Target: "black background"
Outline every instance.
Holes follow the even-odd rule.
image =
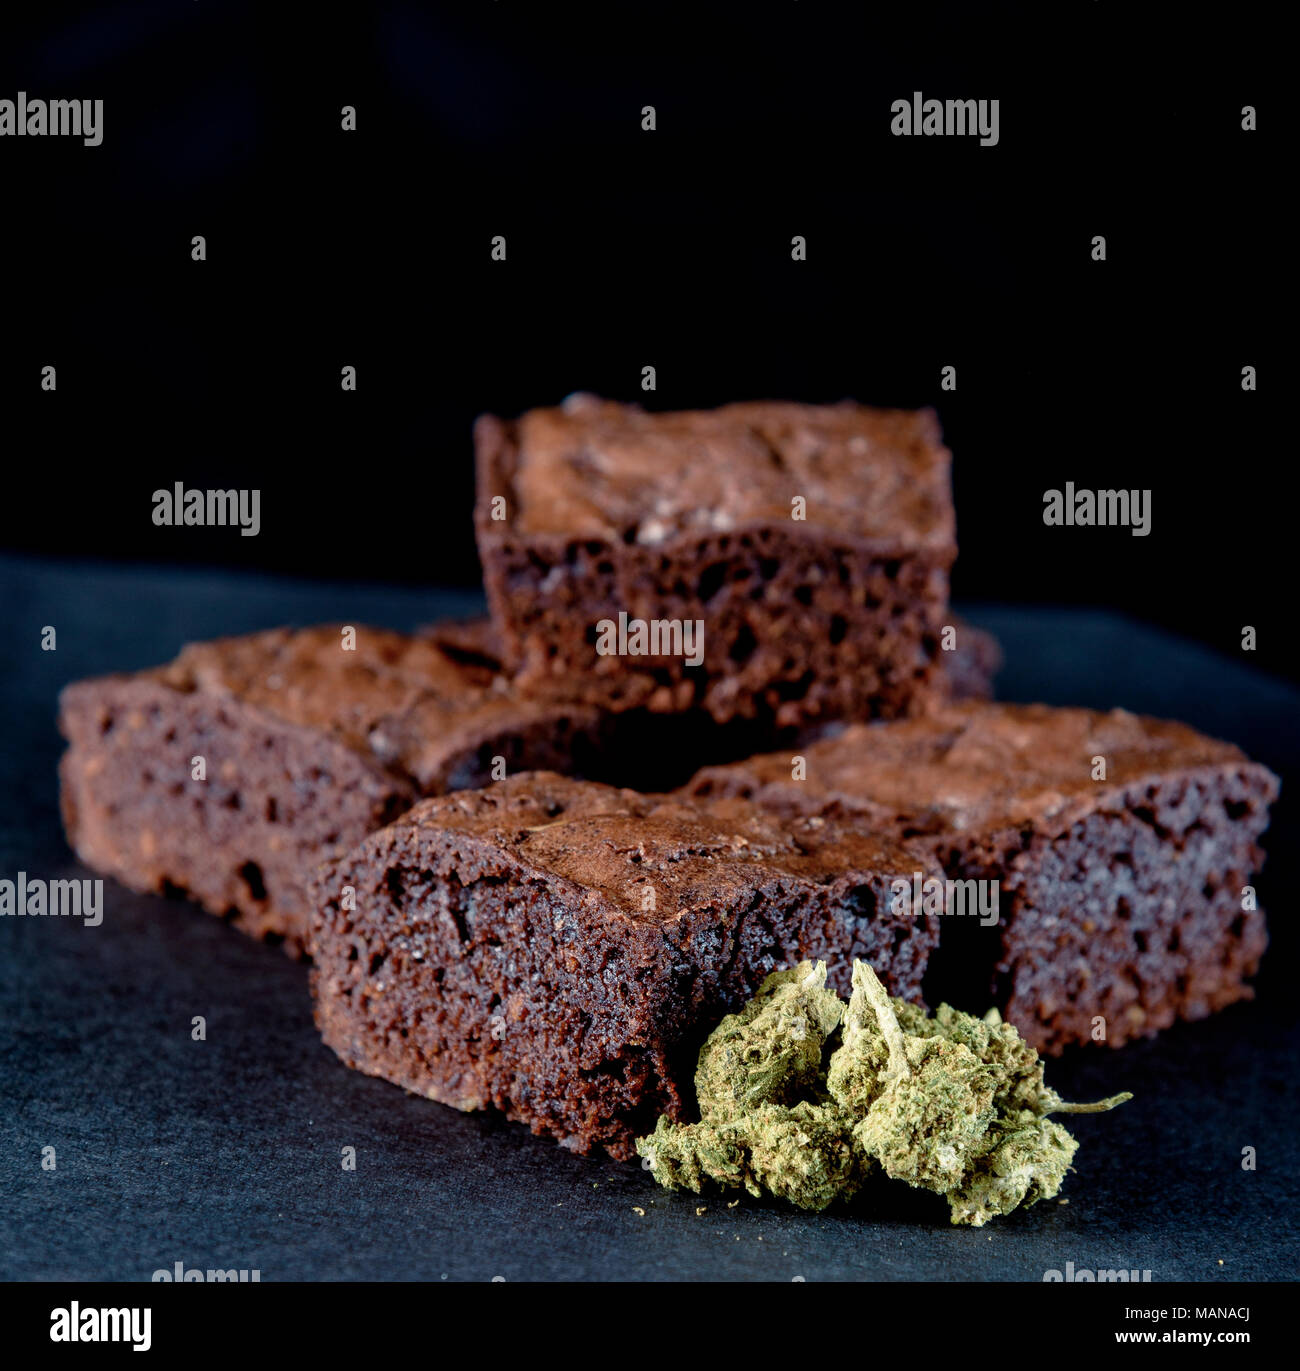
[[[393,3],[297,8],[159,3],[40,7],[37,20],[0,20],[0,96],[105,99],[103,146],[55,139],[0,139],[0,248],[6,268],[0,348],[8,546],[55,556],[252,566],[333,578],[473,586],[471,420],[484,409],[511,415],[580,388],[665,409],[768,396],[938,407],[955,459],[961,554],[953,585],[957,598],[1120,607],[1237,654],[1243,623],[1261,630],[1256,663],[1292,673],[1285,637],[1291,582],[1276,317],[1281,140],[1270,72],[1280,19],[1245,6],[1208,28],[1181,10],[1113,5],[880,7],[820,4],[603,6]],[[262,533],[153,527],[151,493],[175,483],[262,490]],[[1043,527],[1042,492],[1065,483],[1153,490],[1153,532]],[[931,97],[1000,99],[1000,142],[891,136],[889,104],[916,89]],[[43,365],[58,366],[58,392],[39,391]],[[1260,391],[1240,391],[1244,364],[1259,368]],[[940,392],[940,367],[957,366],[958,391]],[[339,130],[342,105],[357,106],[358,132]],[[1259,108],[1259,131],[1240,130],[1242,105]],[[360,370],[356,394],[338,388],[345,364]],[[658,391],[640,393],[642,366],[657,367]],[[190,261],[192,235],[207,237],[208,261]],[[808,261],[791,261],[792,235],[807,236]],[[489,260],[495,233],[508,238],[507,262]],[[1108,261],[1090,260],[1095,233],[1107,236]],[[640,130],[642,105],[656,106],[658,130]]]
[[[470,423],[483,410],[512,414],[582,388],[664,409],[764,396],[938,406],[954,454],[961,548],[954,593],[1006,647],[1005,698],[1145,710],[1233,740],[1284,776],[1260,889],[1274,935],[1253,1002],[1112,1054],[1074,1049],[1051,1068],[1062,1093],[1088,1098],[1130,1087],[1137,1097],[1117,1115],[1077,1123],[1083,1147],[1064,1197],[975,1232],[952,1229],[934,1198],[899,1191],[880,1208],[823,1216],[665,1194],[638,1168],[575,1157],[489,1114],[458,1115],[341,1068],[314,1033],[304,970],[200,913],[107,885],[100,931],[49,920],[0,919],[0,1279],[139,1279],[170,1263],[259,1267],[267,1279],[921,1279],[1031,1280],[1062,1265],[1151,1268],[1156,1282],[1293,1278],[1297,1238],[1292,805],[1300,757],[1296,691],[1249,668],[1290,672],[1290,459],[1279,425],[1283,152],[1276,15],[1238,6],[1207,28],[1180,10],[1086,2],[1033,6],[659,5],[382,4],[307,8],[162,1],[40,8],[35,19],[0,18],[0,97],[104,98],[105,143],[0,138],[0,542],[31,557],[0,558],[0,601],[11,668],[0,673],[0,872],[80,875],[58,830],[54,697],[67,679],[165,660],[182,640],[331,617],[403,627],[475,606]],[[1065,482],[1153,489],[1154,532],[1044,528],[1042,491]],[[151,492],[175,483],[262,489],[262,533],[153,527]],[[890,136],[889,103],[918,89],[928,96],[1001,100],[1000,144]],[[1136,625],[1118,610],[1180,630],[1209,651]],[[1238,652],[1241,624],[1260,628],[1259,652]],[[60,650],[36,652],[41,625],[54,623]],[[358,393],[339,392],[342,365],[359,367]],[[188,1025],[202,1012],[212,1034],[196,1049]],[[358,107],[358,133],[339,131],[341,105]],[[1244,364],[1259,367],[1261,391],[1240,392]],[[1260,131],[1240,131],[1243,104],[1260,108]],[[358,1172],[340,1171],[340,1146],[358,1147]],[[658,368],[657,393],[640,395],[642,366]],[[494,233],[508,237],[508,262],[489,261]],[[40,367],[54,363],[59,391],[40,392]],[[792,235],[808,237],[809,261],[790,261]],[[1109,261],[1090,261],[1093,234],[1108,237]],[[640,131],[642,105],[657,106],[659,130]],[[192,235],[207,237],[209,261],[190,261]],[[938,388],[946,364],[959,368],[956,394]],[[59,1148],[58,1172],[38,1168],[45,1145]]]

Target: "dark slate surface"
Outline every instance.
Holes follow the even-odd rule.
[[[977,1231],[950,1228],[942,1201],[892,1186],[864,1210],[814,1217],[744,1199],[736,1207],[664,1193],[636,1166],[580,1159],[492,1116],[463,1116],[342,1068],[314,1035],[303,969],[187,906],[132,895],[107,882],[103,925],[0,918],[0,1278],[140,1279],[171,1265],[259,1269],[263,1279],[369,1279],[1040,1279],[1047,1268],[1150,1268],[1153,1281],[1290,1278],[1297,1272],[1296,1090],[1298,1031],[1287,881],[1294,879],[1294,827],[1285,797],[1268,840],[1273,856],[1261,889],[1274,914],[1274,941],[1256,1002],[1115,1053],[1081,1050],[1057,1063],[1053,1080],[1064,1093],[1086,1098],[1129,1087],[1138,1098],[1115,1116],[1074,1120],[1082,1145],[1064,1204],[1043,1204]],[[82,875],[62,841],[56,812],[54,698],[62,682],[87,674],[142,666],[170,657],[183,640],[295,621],[359,620],[400,627],[478,607],[474,597],[407,590],[326,587],[200,572],[108,569],[0,559],[0,600],[6,669],[0,677],[0,877]],[[1007,651],[1003,696],[1164,712],[1236,741],[1290,779],[1297,772],[1297,691],[1227,659],[1112,615],[973,606],[968,617],[1000,635]],[[58,628],[57,652],[38,650],[42,626]],[[208,1041],[190,1040],[193,1015],[207,1017]],[[342,1147],[357,1148],[357,1171],[341,1170]],[[41,1170],[43,1147],[57,1149],[57,1170]],[[1241,1170],[1245,1146],[1257,1149],[1258,1170]]]

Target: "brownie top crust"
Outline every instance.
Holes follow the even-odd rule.
[[[820,886],[861,874],[910,873],[926,863],[906,846],[821,816],[798,817],[788,822],[742,799],[726,798],[696,803],[567,778],[548,772],[519,773],[482,790],[459,792],[421,802],[366,844],[386,848],[429,843],[459,847],[467,841],[503,853],[519,865],[565,880],[580,891],[584,902],[598,901],[634,921],[662,923],[733,897],[750,899],[760,886],[781,880]],[[649,910],[643,894],[649,885],[656,894]]]
[[[487,665],[458,658],[431,639],[358,626],[355,650],[343,650],[341,626],[324,625],[303,629],[280,628],[244,636],[187,645],[173,662],[142,675],[181,693],[201,692],[263,711],[288,724],[323,733],[423,787],[435,782],[450,753],[506,722],[542,714],[541,708],[510,695],[506,682]]]
[[[485,415],[477,427],[481,487],[487,494],[506,493],[510,525],[517,534],[596,538],[654,546],[678,535],[713,534],[765,523],[790,524],[794,496],[806,499],[806,525],[865,540],[883,540],[903,551],[946,546],[955,539],[948,450],[943,445],[935,412],[873,409],[846,402],[828,407],[774,402],[735,403],[712,411],[657,413],[577,394],[557,408],[532,410],[510,425]]]
[[[1251,768],[1275,790],[1277,780],[1233,745],[1208,738],[1185,725],[1115,710],[1105,713],[1076,708],[973,702],[953,705],[917,719],[853,726],[804,749],[806,779],[792,780],[791,752],[770,753],[728,766],[703,769],[685,789],[692,796],[739,794],[788,812],[809,813],[833,806],[877,817],[881,827],[914,835],[943,832],[980,832],[1027,826],[1064,829],[1111,797],[1167,772],[1222,767]],[[1105,758],[1105,779],[1092,778],[1095,757]]]

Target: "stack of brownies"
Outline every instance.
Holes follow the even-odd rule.
[[[185,894],[251,933],[310,956],[318,1026],[345,1063],[461,1109],[494,1107],[575,1149],[628,1157],[661,1113],[688,1118],[699,1042],[776,968],[819,957],[844,993],[853,959],[867,959],[894,993],[914,1000],[961,983],[967,1001],[991,998],[1040,1050],[1093,1041],[1114,1046],[1247,997],[1267,936],[1249,888],[1277,779],[1238,750],[1181,726],[1127,714],[989,703],[997,645],[949,615],[947,578],[956,553],[949,459],[932,412],[742,403],[709,412],[658,415],[577,395],[558,408],[479,422],[477,532],[492,619],[407,635],[347,625],[285,630],[187,647],[167,667],[69,685],[61,700],[63,817],[80,858],[137,890]],[[995,894],[996,918],[964,916],[899,894],[974,884]]]

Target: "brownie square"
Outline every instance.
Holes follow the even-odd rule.
[[[971,918],[946,917],[926,990],[932,1000],[952,992],[935,978],[961,978],[960,1003],[990,992],[1030,1043],[1053,1054],[1069,1043],[1104,1041],[1113,1047],[1247,997],[1268,937],[1261,910],[1243,906],[1243,892],[1263,859],[1258,844],[1278,789],[1277,777],[1230,745],[1212,740],[1183,725],[1112,711],[967,703],[919,719],[852,727],[804,751],[805,779],[794,780],[789,751],[702,771],[685,791],[691,797],[744,796],[781,814],[856,816],[869,829],[920,845],[955,879],[996,880],[1000,891],[999,923],[985,928]],[[1093,779],[1099,757],[1105,764],[1105,778]]]
[[[655,413],[575,395],[558,408],[535,410],[510,423],[485,415],[476,424],[478,487],[476,530],[489,604],[507,666],[529,694],[582,698],[614,711],[639,707],[668,712],[700,707],[717,720],[768,714],[781,726],[918,712],[936,692],[938,635],[946,613],[949,570],[956,553],[949,461],[933,412],[771,403],[733,404],[711,412]],[[637,625],[674,624],[679,632],[702,623],[702,649],[680,637],[637,642]],[[624,653],[630,645],[659,655]]]
[[[494,670],[421,639],[374,629],[357,629],[355,650],[344,650],[341,628],[326,626],[295,631],[283,629],[188,646],[167,667],[73,683],[61,693],[60,728],[70,744],[61,762],[61,802],[68,840],[84,863],[139,891],[187,895],[255,936],[284,941],[291,952],[301,952],[306,929],[308,873],[325,856],[347,850],[425,795],[488,782],[494,757],[503,757],[508,770],[542,766],[577,768],[600,747],[601,716],[592,707],[519,700]],[[203,758],[205,778],[195,779],[195,758]]]
[[[311,950],[317,1023],[327,1043],[346,1064],[462,1110],[493,1106],[581,1153],[600,1148],[625,1159],[662,1112],[680,1118],[689,1105],[697,1048],[719,1019],[749,998],[770,971],[808,957],[826,959],[832,983],[847,995],[852,959],[868,959],[895,994],[915,998],[937,932],[934,920],[891,912],[891,881],[938,870],[907,849],[821,817],[780,819],[742,800],[696,804],[536,772],[420,804],[317,873]]]

